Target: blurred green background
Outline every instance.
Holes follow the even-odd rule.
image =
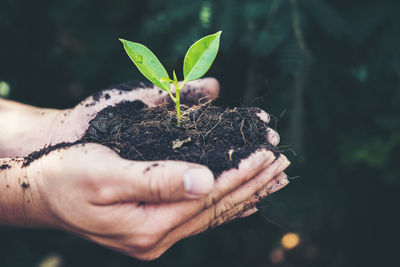
[[[398,229],[400,170],[400,1],[336,0],[223,0],[216,1],[184,0],[111,1],[67,0],[61,1],[39,0],[0,0],[0,94],[10,99],[45,107],[62,108],[71,107],[90,94],[110,85],[142,77],[124,53],[118,37],[143,43],[152,49],[167,67],[181,73],[184,54],[192,42],[207,34],[223,30],[220,52],[208,75],[219,79],[222,91],[217,104],[223,106],[258,106],[274,115],[274,125],[281,135],[281,144],[292,164],[287,173],[293,177],[291,184],[264,202],[258,215],[230,224],[178,243],[159,259],[153,262],[141,262],[68,234],[47,230],[0,229],[0,266],[297,266],[395,266],[399,246]],[[282,235],[294,231],[300,238],[300,244],[291,250],[284,249],[281,243]]]

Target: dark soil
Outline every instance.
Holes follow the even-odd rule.
[[[213,172],[216,178],[224,171],[238,166],[241,159],[246,158],[255,151],[261,148],[265,148],[278,154],[275,148],[267,141],[268,125],[255,115],[261,110],[254,108],[244,108],[224,109],[207,104],[190,108],[182,106],[182,126],[178,128],[174,108],[170,105],[149,108],[140,101],[125,102],[104,109],[92,120],[86,133],[82,139],[73,144],[93,142],[102,144],[114,150],[123,158],[134,160],[180,160],[198,163],[208,166]],[[63,143],[45,148],[29,155],[24,162],[24,166],[29,165],[32,161],[53,150],[74,145],[70,143]]]
[[[10,168],[11,168],[11,166],[7,164],[4,164],[0,165],[0,170],[4,170]]]

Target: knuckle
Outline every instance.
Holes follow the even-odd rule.
[[[205,210],[211,207],[216,205],[218,201],[218,199],[216,195],[215,194],[211,194],[203,200],[203,206]]]
[[[115,196],[114,190],[110,187],[103,184],[99,184],[98,182],[92,181],[87,184],[90,194],[88,194],[89,198],[92,202],[101,204],[114,202],[113,201]]]
[[[110,188],[106,186],[100,186],[96,191],[96,198],[101,202],[105,203],[109,203],[113,201],[114,197],[114,191]]]
[[[221,201],[221,203],[217,206],[216,215],[219,216],[224,213],[231,209],[234,205],[233,201],[229,199],[225,199],[227,200]]]
[[[157,175],[153,175],[149,176],[148,181],[148,188],[150,196],[156,201],[160,201],[162,200],[162,196],[161,194],[162,190],[163,190],[161,181],[163,181],[163,174],[157,173]],[[160,176],[161,174],[161,178]]]
[[[215,227],[215,222],[217,219],[218,218],[217,213],[217,207],[215,206],[213,206],[210,211],[207,226],[206,224],[202,230],[202,232],[206,231]]]

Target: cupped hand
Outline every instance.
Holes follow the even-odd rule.
[[[259,150],[240,162],[239,167],[224,172],[214,181],[213,175],[206,167],[192,163],[176,161],[132,161],[123,159],[110,149],[98,144],[82,144],[54,151],[32,163],[26,169],[32,197],[36,199],[38,209],[32,209],[29,216],[38,224],[62,229],[76,234],[110,248],[144,260],[150,260],[158,257],[179,240],[196,234],[231,220],[251,215],[257,211],[255,205],[262,198],[286,185],[288,181],[283,171],[288,167],[289,162],[283,154],[277,158],[271,151]],[[279,141],[278,134],[272,134],[267,137],[275,146]],[[268,120],[269,116],[261,111],[260,118]]]
[[[250,215],[257,211],[255,204],[263,197],[285,186],[288,182],[283,170],[290,164],[282,154],[277,160],[272,152],[264,150],[257,151],[248,158],[241,161],[238,168],[225,171],[215,182],[211,173],[206,167],[188,162],[168,161],[138,162],[123,159],[110,149],[98,144],[84,144],[54,151],[33,162],[26,169],[26,178],[31,186],[25,190],[30,191],[31,207],[25,211],[31,225],[55,227],[74,233],[108,247],[138,258],[147,260],[156,258],[179,240],[234,219]],[[89,122],[104,107],[124,101],[140,100],[151,107],[169,100],[168,94],[155,87],[143,85],[126,84],[111,88],[88,98],[72,109],[60,111],[46,110],[50,114],[47,125],[51,126],[51,131],[44,131],[43,139],[31,142],[31,149],[61,142],[73,142],[80,138],[86,130]],[[196,103],[199,98],[215,99],[219,91],[218,81],[209,78],[189,83],[182,90],[182,103]],[[271,129],[267,138],[274,145],[278,145],[279,135]],[[269,122],[269,114],[260,111],[259,117],[265,121]],[[32,151],[20,150],[23,155]],[[46,122],[46,114],[42,114],[42,120]]]
[[[99,111],[110,105],[112,106],[124,101],[132,101],[139,100],[151,107],[153,107],[171,101],[169,94],[156,86],[148,83],[139,83],[133,81],[110,87],[87,98],[72,109],[60,111],[54,125],[51,135],[51,141],[53,144],[63,142],[74,142],[83,136],[89,125],[89,121],[95,117]],[[185,84],[181,91],[181,103],[189,105],[197,104],[200,101],[215,100],[219,93],[219,84],[217,80],[213,78],[204,78],[198,80],[192,81]],[[173,85],[170,91],[175,92]]]
[[[123,101],[132,101],[139,100],[150,106],[154,106],[170,100],[168,93],[150,84],[146,84],[135,82],[128,82],[123,84],[110,87],[87,98],[74,108],[61,110],[35,107],[11,101],[0,101],[0,123],[8,126],[7,129],[0,130],[0,157],[5,158],[10,157],[25,156],[34,151],[41,149],[46,146],[54,145],[63,142],[74,142],[83,136],[89,125],[89,121],[95,117],[100,110],[110,105],[114,105]],[[182,104],[193,104],[202,99],[207,100],[213,100],[218,96],[219,90],[219,85],[216,79],[210,78],[207,78],[187,83],[183,88],[181,92]]]

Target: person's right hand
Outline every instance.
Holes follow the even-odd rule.
[[[29,208],[26,212],[31,224],[62,229],[79,235],[102,245],[138,258],[146,260],[157,258],[172,245],[182,239],[233,219],[250,215],[256,211],[255,205],[262,196],[277,190],[288,183],[284,170],[290,163],[282,154],[277,160],[272,152],[263,150],[254,153],[247,159],[241,161],[239,168],[226,171],[214,182],[213,175],[206,167],[192,163],[176,161],[161,161],[141,162],[122,159],[114,152],[108,148],[97,144],[84,144],[54,151],[31,163],[26,169],[27,182],[30,186],[24,190],[25,200],[30,202]]]
[[[5,209],[0,219],[4,224],[60,228],[74,233],[103,245],[141,259],[154,259],[179,240],[236,218],[247,216],[257,211],[255,204],[263,197],[285,186],[288,182],[283,171],[289,163],[283,155],[277,161],[272,153],[264,150],[255,153],[240,163],[239,168],[226,171],[214,182],[207,167],[191,163],[174,161],[138,162],[123,159],[106,147],[96,144],[84,144],[54,151],[33,162],[27,167],[21,169],[22,173],[12,174],[17,168],[4,170],[6,180],[2,179],[9,188],[0,195],[1,207]],[[279,135],[272,129],[267,137],[272,144],[277,145],[279,141]],[[184,174],[191,169],[197,169],[198,178],[192,181]],[[268,113],[260,112],[259,117],[267,122],[269,118]],[[7,162],[15,167],[19,161],[14,159]]]

